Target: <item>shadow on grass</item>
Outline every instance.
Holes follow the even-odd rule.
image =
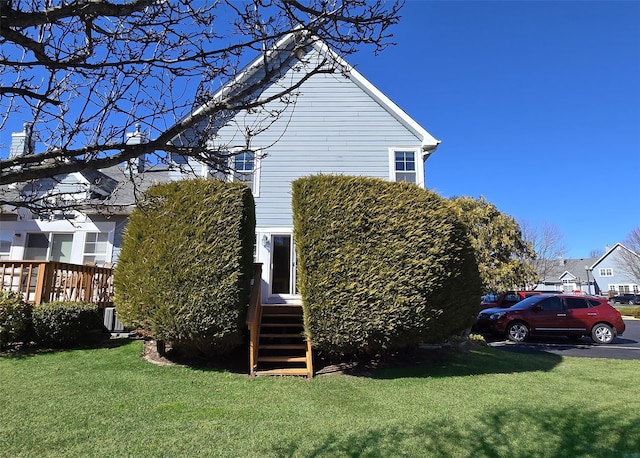
[[[539,408],[528,408],[526,412],[501,409],[497,409],[483,418],[470,418],[465,425],[444,420],[410,426],[372,427],[365,431],[344,434],[330,433],[316,445],[308,446],[304,443],[292,441],[277,447],[269,453],[281,457],[304,456],[314,457],[329,456],[372,457],[403,456],[425,456],[434,457],[465,456],[482,457],[515,456],[522,458],[572,456],[611,456],[633,458],[640,458],[640,413],[631,411],[629,416],[622,417],[600,409],[563,410],[542,404]]]
[[[407,352],[402,352],[382,357],[325,367],[318,370],[319,375],[326,373],[338,372],[350,375],[382,379],[410,378],[423,377],[444,377],[504,373],[513,373],[551,370],[562,361],[562,357],[549,353],[530,354],[524,357],[520,354],[515,354],[501,351],[480,345],[471,344],[461,348],[455,347],[433,348],[422,348]]]
[[[34,343],[14,345],[0,353],[0,358],[23,359],[32,357],[38,355],[43,354],[76,350],[98,349],[109,348],[117,348],[131,343],[131,340],[126,338],[109,338],[109,334],[105,333],[98,338],[93,338],[90,342],[86,342],[74,344],[70,344],[56,347],[41,345]]]
[[[222,355],[212,355],[202,356],[181,354],[170,349],[163,355],[158,354],[156,345],[154,341],[145,341],[144,346],[143,354],[147,360],[157,364],[178,365],[199,371],[226,372],[248,375],[248,345],[242,345]]]

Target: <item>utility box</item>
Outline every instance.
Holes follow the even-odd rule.
[[[104,310],[104,319],[103,324],[107,331],[112,332],[118,333],[124,331],[124,327],[122,323],[118,319],[115,312],[115,307],[105,307]]]

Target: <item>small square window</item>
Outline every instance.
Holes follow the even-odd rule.
[[[254,171],[255,159],[255,153],[247,151],[238,154],[234,156],[234,171],[242,173],[251,173]]]
[[[417,183],[416,162],[416,152],[414,151],[397,150],[393,152],[393,169],[395,181],[401,181],[413,183]]]
[[[601,268],[600,267],[599,272],[600,277],[613,277],[613,272],[612,268]]]

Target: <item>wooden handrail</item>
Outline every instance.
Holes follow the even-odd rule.
[[[113,294],[113,268],[74,264],[51,261],[0,260],[0,290],[16,291],[23,294],[26,301],[36,306],[42,303],[62,300],[67,301],[78,301],[97,304],[100,308],[111,306]]]
[[[258,350],[262,302],[261,297],[262,264],[256,263],[254,266],[254,272],[253,281],[247,313],[246,323],[249,330],[249,373],[253,377],[257,364],[257,354]]]

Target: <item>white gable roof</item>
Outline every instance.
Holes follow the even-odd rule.
[[[331,58],[341,69],[341,73],[348,77],[392,116],[419,139],[420,139],[424,158],[428,157],[437,148],[441,141],[436,139],[424,128],[370,82],[354,68],[332,50],[323,42],[316,38],[309,39],[307,44],[311,45],[320,53]],[[208,106],[217,102],[259,71],[264,65],[264,56],[260,55],[248,64],[233,80],[226,84],[212,97],[212,101],[203,105],[193,113],[196,115]],[[267,52],[267,59],[274,58],[280,52],[284,51],[298,39],[299,33],[293,32],[284,37],[275,45],[273,49]]]
[[[605,253],[593,264],[592,269],[593,269],[599,264],[606,258],[616,251],[618,248],[627,252],[632,253],[637,255],[639,255],[618,241],[615,245],[614,245]]]

